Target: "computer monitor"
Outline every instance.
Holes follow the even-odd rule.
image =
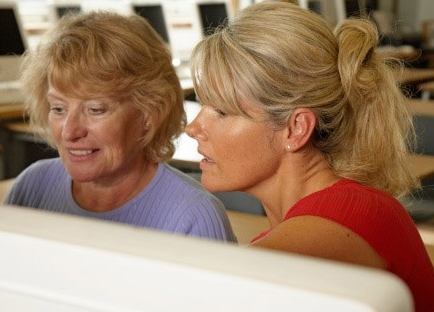
[[[299,0],[298,2],[299,6],[313,11],[322,16],[333,26],[345,18],[365,16],[367,13],[367,0]]]
[[[298,5],[304,8],[315,12],[323,17],[331,26],[335,26],[337,23],[346,18],[346,12],[344,0],[298,0]]]
[[[26,36],[22,25],[23,25],[19,14],[17,5],[11,2],[0,1],[0,83],[17,80],[18,78],[20,59],[22,55],[28,48]]]
[[[344,5],[345,3],[345,9],[346,17],[357,17],[364,16],[366,13],[366,7],[365,0],[345,0]]]
[[[410,312],[414,310],[410,292],[403,282],[394,275],[384,271],[297,255],[178,235],[104,221],[27,208],[0,206],[0,299],[2,311],[107,312],[111,311],[208,312],[227,311],[248,312],[278,311],[311,312],[315,311],[330,312]]]
[[[213,33],[218,26],[227,24],[229,16],[228,2],[224,1],[211,1],[209,2],[198,2],[197,5],[198,10],[202,29],[203,35],[206,36]]]
[[[170,42],[163,7],[164,6],[160,3],[135,2],[132,4],[134,12],[147,20],[154,29],[168,45]]]
[[[60,5],[56,7],[57,16],[60,18],[67,14],[72,13],[80,13],[81,11],[81,6],[69,5]]]
[[[66,14],[71,13],[78,13],[82,12],[81,0],[52,0],[48,2],[49,12],[51,21],[55,22],[57,20],[62,17]]]

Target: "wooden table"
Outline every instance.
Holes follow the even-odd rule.
[[[4,128],[9,131],[15,133],[25,134],[32,135],[36,134],[36,132],[32,130],[32,129],[28,123],[24,121],[20,121],[16,122],[4,123]]]
[[[249,243],[256,236],[269,228],[269,224],[268,220],[266,216],[252,214],[241,212],[226,210],[231,224],[239,244],[244,245]]]
[[[408,104],[411,111],[414,115],[425,116],[430,116],[434,118],[434,105],[434,100],[409,99]]]
[[[434,177],[434,156],[432,155],[412,155],[411,158],[411,165],[416,174],[421,180],[429,178]]]
[[[422,100],[427,101],[430,99],[431,95],[434,91],[434,81],[430,81],[419,84],[417,87],[417,91],[421,92],[421,96],[420,96]]]
[[[9,104],[5,105],[0,105],[0,120],[7,120],[20,118],[24,118],[24,106],[21,104]]]
[[[9,179],[5,180],[1,180],[0,183],[0,204],[3,203],[6,197],[9,190],[12,186],[13,183],[15,179]]]
[[[407,46],[381,46],[376,49],[376,53],[377,52],[388,57],[399,59],[405,62],[410,62],[418,60],[421,57],[422,53],[420,50],[414,48],[414,47],[405,45]]]
[[[429,69],[425,68],[405,68],[401,70],[403,71],[397,70],[395,71],[395,75],[398,82],[402,85],[417,85],[421,83],[430,81],[434,80],[434,69],[430,68]]]

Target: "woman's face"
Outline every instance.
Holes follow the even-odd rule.
[[[138,139],[143,135],[145,126],[142,115],[134,106],[132,102],[125,101],[121,102],[105,97],[100,97],[81,99],[71,98],[59,92],[50,86],[47,96],[50,109],[48,119],[50,131],[64,165],[74,181],[81,182],[93,182],[112,183],[118,179],[126,178],[145,162]]]
[[[209,190],[214,192],[221,191],[233,191],[238,190],[247,191],[272,178],[278,169],[279,163],[285,152],[282,142],[283,131],[273,130],[269,122],[264,121],[264,114],[251,105],[246,105],[245,110],[254,118],[252,119],[239,115],[226,114],[208,105],[204,105],[198,115],[186,128],[186,134],[198,141],[198,150],[204,157],[200,164],[202,171],[202,184]]]

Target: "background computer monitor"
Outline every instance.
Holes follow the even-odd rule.
[[[77,5],[58,5],[56,8],[56,12],[58,17],[60,18],[66,14],[71,13],[80,13],[81,11],[81,6]]]
[[[154,29],[161,37],[168,44],[170,41],[167,28],[166,23],[163,7],[163,5],[158,3],[147,3],[149,4],[143,3],[141,4],[139,3],[132,4],[134,12],[147,20]]]
[[[22,24],[18,11],[18,7],[13,3],[9,2],[0,2],[0,82],[10,81],[18,79],[18,69],[20,61],[20,58],[27,48],[27,41]]]
[[[298,5],[306,9],[309,9],[317,13],[323,17],[329,24],[333,26],[342,20],[346,18],[345,0],[298,0]]]
[[[345,9],[346,17],[357,17],[364,16],[366,13],[366,7],[365,0],[345,0],[344,5],[345,3]]]
[[[202,27],[203,35],[206,36],[213,33],[217,27],[221,25],[225,25],[227,22],[229,17],[228,8],[227,2],[198,2],[197,5],[199,13],[201,25]]]
[[[342,20],[349,17],[355,17],[364,16],[368,13],[367,10],[367,6],[368,2],[370,7],[374,6],[374,1],[370,0],[299,0],[298,3],[301,7],[311,10],[322,16],[333,26]]]
[[[53,0],[48,2],[50,18],[51,21],[54,22],[68,13],[78,13],[82,12],[81,0]]]

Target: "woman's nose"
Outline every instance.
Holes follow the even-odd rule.
[[[187,125],[185,129],[186,134],[191,137],[194,138],[196,137],[199,130],[198,127],[196,120],[196,117],[193,121],[188,124]]]
[[[86,128],[84,124],[83,116],[78,112],[75,112],[69,111],[63,123],[62,132],[62,136],[64,140],[70,141],[74,141],[80,138],[85,136],[87,132]]]
[[[199,139],[204,140],[206,139],[206,135],[204,118],[205,118],[204,112],[204,108],[202,107],[198,114],[196,116],[193,121],[188,124],[185,129],[186,134],[194,139],[199,140]]]

